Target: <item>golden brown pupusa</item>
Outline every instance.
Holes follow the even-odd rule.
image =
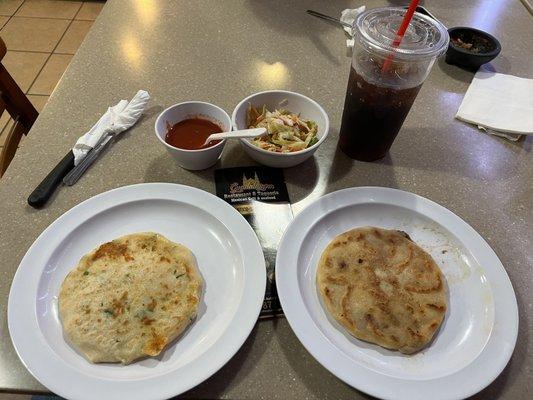
[[[443,320],[447,305],[444,278],[440,270],[430,255],[418,246],[403,232],[372,227],[363,227],[348,231],[334,238],[325,249],[319,262],[317,273],[317,284],[319,292],[329,313],[355,337],[381,346],[408,354],[418,351],[429,343]]]
[[[83,257],[76,268],[69,273],[62,284],[59,296],[59,310],[64,331],[73,345],[91,362],[120,362],[126,364],[145,356],[156,356],[189,325],[196,315],[202,291],[202,282],[192,254],[185,246],[175,243],[156,233],[137,233],[124,236],[102,245]]]

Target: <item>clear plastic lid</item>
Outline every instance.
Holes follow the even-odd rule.
[[[399,7],[389,7],[370,9],[360,14],[355,21],[355,38],[371,50],[386,55],[393,53],[395,58],[408,59],[423,59],[437,57],[446,51],[449,41],[449,36],[446,28],[439,22],[425,15],[415,12],[407,30],[399,46],[393,48],[393,42],[407,10]]]

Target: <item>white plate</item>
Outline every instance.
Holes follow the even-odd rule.
[[[286,316],[292,328],[305,347],[325,368],[350,385],[371,395],[386,399],[458,399],[467,397],[481,390],[495,379],[506,365],[514,349],[518,330],[518,313],[516,300],[512,286],[504,268],[494,252],[476,231],[452,212],[429,200],[414,194],[388,188],[362,187],[338,191],[320,198],[301,212],[292,222],[282,239],[277,256],[279,265],[283,261],[284,268],[276,269],[277,290]],[[443,324],[429,347],[414,355],[408,356],[361,341],[351,336],[337,323],[327,315],[319,299],[315,283],[317,263],[322,251],[335,236],[350,229],[366,225],[398,229],[408,233],[414,241],[431,254],[445,275],[449,294],[449,306]]]
[[[17,353],[28,370],[45,386],[60,396],[75,399],[162,399],[177,395],[197,385],[213,374],[233,356],[247,338],[257,319],[263,300],[266,282],[265,265],[262,251],[254,232],[244,218],[232,207],[218,198],[204,191],[182,185],[159,183],[127,186],[98,195],[78,205],[59,218],[42,233],[30,248],[21,262],[12,284],[8,305],[8,321],[10,334]],[[63,279],[83,255],[102,243],[122,235],[142,231],[155,231],[190,248],[196,257],[205,285],[198,317],[185,333],[156,359],[150,358],[125,366],[118,364],[91,364],[66,343],[57,311],[57,295]]]

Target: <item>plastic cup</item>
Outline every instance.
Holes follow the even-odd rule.
[[[393,43],[398,29],[406,12],[404,8],[374,8],[360,14],[354,24],[354,44],[351,69],[347,88],[339,140],[341,150],[352,158],[365,161],[373,161],[384,157],[392,145],[424,81],[427,77],[437,57],[443,54],[448,47],[449,37],[446,29],[440,22],[416,12],[399,46],[394,48]],[[386,59],[392,60],[388,68],[382,68]]]

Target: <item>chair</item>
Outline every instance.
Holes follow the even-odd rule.
[[[9,114],[14,122],[8,133],[3,147],[0,153],[0,177],[2,176],[13,158],[23,135],[27,135],[38,116],[38,112],[5,68],[2,61],[7,51],[4,41],[0,37],[0,117],[6,110]]]

